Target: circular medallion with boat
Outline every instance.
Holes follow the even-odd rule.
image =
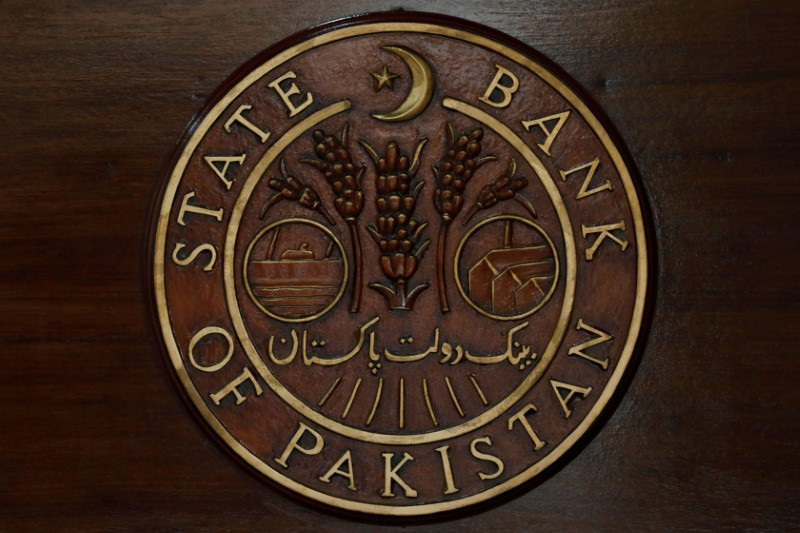
[[[426,14],[376,14],[334,23],[299,34],[263,53],[234,76],[189,129],[166,180],[154,227],[153,285],[160,328],[175,374],[195,408],[225,445],[268,478],[297,493],[336,508],[385,515],[432,514],[480,502],[531,479],[563,455],[600,415],[629,365],[642,324],[647,288],[647,245],[641,205],[625,153],[602,119],[564,74],[537,53],[506,36],[464,21]]]

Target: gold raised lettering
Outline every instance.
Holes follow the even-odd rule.
[[[318,479],[326,483],[330,483],[332,475],[340,475],[349,480],[347,488],[353,491],[357,490],[355,485],[351,455],[351,451],[347,450],[337,462],[322,476]],[[347,469],[345,470],[341,470],[342,465],[346,465]]]
[[[621,249],[621,253],[625,251],[629,244],[627,240],[618,237],[611,232],[618,230],[624,231],[626,227],[623,219],[616,223],[597,226],[588,227],[582,224],[582,234],[585,239],[589,234],[600,233],[591,247],[585,250],[585,257],[587,261],[592,261],[598,248],[603,241],[608,237],[619,245]]]
[[[486,461],[495,464],[496,468],[495,472],[489,474],[482,472],[478,472],[477,474],[481,480],[489,480],[494,479],[500,476],[504,470],[504,463],[498,457],[479,451],[477,447],[478,444],[485,444],[492,447],[492,442],[489,436],[482,437],[474,439],[470,444],[470,450],[473,456],[477,459]],[[510,422],[508,426],[512,426]]]
[[[234,394],[236,401],[236,405],[239,405],[245,401],[246,397],[239,391],[238,387],[248,380],[252,385],[256,393],[256,396],[260,396],[263,392],[261,387],[257,382],[249,368],[245,367],[241,375],[236,378],[218,392],[209,395],[213,402],[218,406],[220,405],[222,399],[229,394]]]
[[[576,394],[580,394],[584,398],[586,398],[593,388],[589,387],[581,387],[562,382],[552,379],[550,379],[551,386],[555,392],[561,406],[565,414],[565,419],[569,418],[572,413],[569,403]],[[562,391],[567,391],[566,395],[562,395]]]
[[[208,252],[210,257],[207,263],[203,268],[204,271],[209,272],[212,270],[215,263],[217,254],[214,246],[209,243],[204,243],[197,246],[186,256],[182,260],[178,255],[181,250],[186,247],[186,244],[181,242],[177,242],[173,251],[172,258],[175,263],[180,266],[187,266],[197,259],[200,254],[204,252]]]
[[[493,79],[483,96],[478,98],[480,101],[497,108],[505,108],[510,104],[514,93],[519,89],[520,84],[518,79],[512,72],[498,64],[495,64],[497,71]],[[502,94],[502,99],[498,102],[492,100],[491,98],[497,90]],[[506,79],[510,80],[510,85],[505,85],[500,82]]]
[[[187,212],[206,216],[210,216],[221,222],[224,212],[222,208],[216,209],[211,209],[189,203],[190,200],[195,197],[196,192],[192,191],[184,195],[177,219],[178,224],[182,226],[186,226],[185,217]]]
[[[403,452],[403,458],[393,468],[392,462],[395,453],[381,453],[384,460],[385,481],[384,488],[380,495],[383,497],[394,497],[395,495],[392,491],[392,482],[397,483],[404,491],[406,497],[411,498],[416,498],[418,494],[417,491],[410,487],[397,473],[408,461],[414,461],[413,456],[406,452]]]
[[[275,90],[283,102],[287,107],[289,111],[289,118],[293,117],[311,105],[313,101],[313,95],[309,92],[306,93],[306,97],[304,101],[297,106],[291,101],[290,96],[302,93],[295,83],[292,82],[287,91],[280,86],[280,83],[288,79],[295,79],[296,75],[293,71],[289,71],[267,85]]]
[[[232,356],[234,348],[233,340],[231,336],[225,329],[218,326],[208,326],[198,331],[190,340],[188,350],[189,360],[194,367],[204,372],[211,373],[218,371],[226,365]],[[202,340],[211,335],[221,335],[225,340],[227,344],[226,353],[218,363],[211,365],[202,365],[196,361],[194,352],[196,345]]]
[[[519,421],[531,439],[531,440],[534,445],[534,450],[538,450],[545,446],[546,444],[535,432],[527,419],[527,413],[531,411],[537,412],[537,408],[532,404],[529,403],[525,406],[513,416],[509,418],[507,427],[509,431],[513,429],[515,422]]]
[[[227,133],[232,133],[231,125],[238,124],[259,137],[262,144],[266,142],[270,135],[270,131],[263,131],[243,116],[243,112],[252,109],[252,105],[246,104],[242,104],[237,110],[228,120],[224,125],[224,128]]]
[[[235,179],[229,179],[227,176],[227,172],[229,167],[232,163],[236,163],[242,165],[245,160],[246,156],[244,153],[238,156],[204,156],[205,161],[220,179],[226,188],[226,190],[230,190]],[[220,162],[223,165],[219,166]]]
[[[275,459],[276,462],[285,468],[288,468],[287,460],[294,451],[298,451],[306,455],[312,456],[320,453],[324,446],[324,441],[321,435],[316,431],[312,429],[302,422],[299,422],[299,426],[297,430],[280,457]],[[309,448],[300,445],[300,441],[306,433],[314,438],[314,445]]]
[[[445,487],[444,494],[447,495],[459,492],[459,489],[455,487],[452,473],[452,469],[449,454],[449,446],[443,446],[435,449],[441,455],[443,471],[445,479]]]
[[[602,184],[590,189],[589,186],[599,166],[600,162],[599,158],[595,157],[594,159],[584,164],[575,167],[567,171],[559,170],[562,180],[566,182],[569,175],[577,171],[587,170],[586,174],[576,198],[578,200],[599,192],[606,190],[614,190],[608,179]]]
[[[541,129],[546,136],[544,142],[536,145],[547,155],[550,156],[550,147],[566,121],[570,114],[570,111],[565,111],[538,119],[521,122],[522,126],[528,131],[535,126]],[[547,124],[553,121],[557,121],[552,129],[548,128]]]
[[[596,335],[596,337],[576,345],[569,349],[568,355],[576,355],[586,360],[599,366],[604,370],[608,369],[609,359],[598,359],[591,356],[583,351],[587,349],[599,344],[609,341],[613,336],[604,332],[585,323],[580,318],[575,330],[581,330],[588,331]]]

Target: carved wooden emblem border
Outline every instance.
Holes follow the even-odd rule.
[[[338,509],[385,515],[422,515],[443,512],[482,502],[531,480],[564,455],[604,412],[628,369],[642,330],[648,296],[649,244],[635,173],[623,147],[595,107],[560,70],[530,48],[497,32],[465,21],[427,14],[391,13],[338,21],[289,38],[258,56],[226,82],[188,129],[165,181],[155,217],[152,245],[152,285],[159,326],[177,381],[195,409],[225,446],[264,476],[291,491]]]

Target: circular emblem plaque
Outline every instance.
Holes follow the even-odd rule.
[[[383,14],[337,22],[294,37],[261,54],[231,79],[187,131],[166,181],[156,217],[153,250],[153,285],[160,329],[177,378],[194,407],[223,443],[261,474],[289,490],[336,508],[385,515],[424,515],[482,502],[534,478],[572,447],[605,409],[631,360],[641,328],[646,299],[648,256],[642,209],[624,151],[573,84],[544,58],[512,39],[464,21],[422,14]]]

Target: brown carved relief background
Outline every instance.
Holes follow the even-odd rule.
[[[0,84],[4,178],[0,306],[3,487],[0,491],[0,524],[14,529],[141,527],[200,529],[272,527],[294,530],[370,530],[376,527],[296,500],[254,476],[213,441],[175,391],[151,318],[146,283],[148,210],[175,143],[191,117],[236,67],[281,38],[323,21],[396,4],[353,2],[327,6],[297,2],[180,5],[38,5],[12,2],[0,6],[0,49],[6,74]],[[627,389],[601,427],[544,478],[511,497],[429,528],[485,530],[651,528],[788,528],[798,526],[797,385],[798,257],[794,227],[798,199],[798,45],[793,32],[799,15],[792,3],[608,4],[451,3],[442,1],[402,7],[434,10],[493,26],[542,52],[575,78],[617,126],[638,168],[654,225],[656,294],[648,338]],[[388,304],[367,282],[392,283],[379,266],[378,247],[363,226],[375,223],[375,165],[357,140],[365,141],[383,156],[392,140],[411,158],[419,139],[427,138],[417,176],[428,179],[447,139],[443,125],[450,119],[457,133],[475,125],[442,112],[417,130],[400,127],[368,136],[356,119],[335,118],[324,132],[339,135],[347,121],[353,160],[365,169],[366,202],[359,218],[365,269],[360,317]],[[302,56],[294,67],[303,85],[327,84],[326,104],[359,90],[372,112],[392,109],[405,95],[407,78],[396,79],[397,91],[375,92],[368,76],[360,84],[340,75],[349,68],[363,72],[364,58],[336,58],[332,80],[307,78]],[[420,317],[439,308],[433,270],[440,217],[431,204],[432,183],[426,183],[413,216],[431,222],[423,237],[432,240],[409,284],[429,283],[414,305]],[[302,137],[285,155],[287,171],[322,196],[349,255],[347,227],[332,207],[333,191],[303,159],[313,155],[312,139]],[[510,153],[497,137],[486,131],[482,153],[498,155],[471,184],[463,218],[481,187],[507,168]],[[268,170],[249,207],[242,239],[247,242],[265,225],[258,212],[274,193],[267,179],[284,175],[276,162]],[[546,195],[525,165],[519,165],[541,225],[557,239]],[[443,53],[449,64],[475,78],[493,68],[485,57],[464,54],[455,43]],[[271,206],[266,217],[299,214],[324,223],[327,216],[288,199]],[[225,153],[257,149],[256,136],[218,137],[213,146]],[[588,154],[566,152],[559,161],[542,158],[551,175],[585,162]],[[187,305],[181,315],[203,326],[211,318],[206,308]],[[583,281],[610,295],[623,288],[603,286],[603,272],[587,272]],[[464,229],[457,219],[447,241],[451,257]],[[272,432],[278,417],[261,416],[253,432]],[[376,45],[372,71],[395,60]],[[563,130],[560,141],[586,145],[578,130]],[[265,113],[285,114],[265,99],[249,102]],[[397,41],[433,56],[422,40]],[[408,424],[427,424],[421,405]],[[227,191],[221,186],[208,205],[225,202]],[[435,98],[448,93],[447,78],[438,80]],[[564,343],[574,344],[582,333],[570,330]],[[254,319],[260,312],[253,305],[244,313]],[[198,328],[186,326],[183,342]],[[274,137],[287,122],[273,124]],[[181,239],[193,237],[190,223]],[[351,304],[347,290],[340,305]]]

